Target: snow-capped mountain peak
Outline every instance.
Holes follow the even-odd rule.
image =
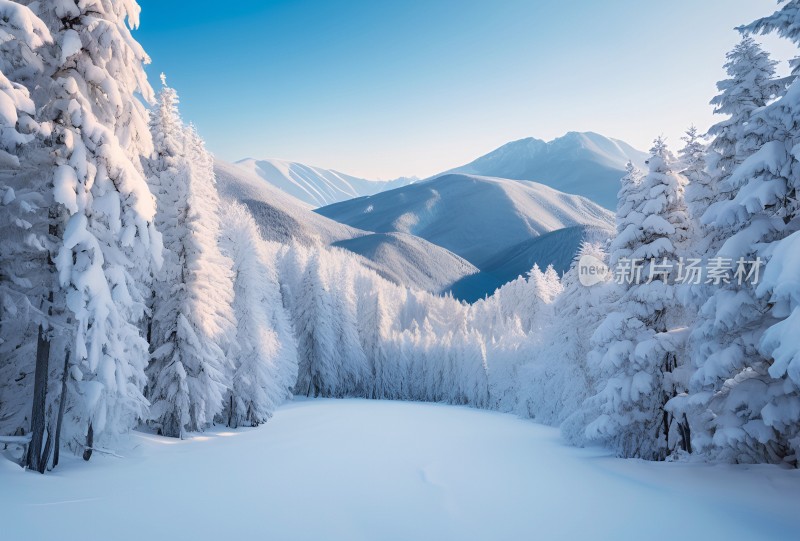
[[[236,162],[237,165],[257,175],[274,186],[313,207],[319,207],[354,198],[379,193],[383,191],[411,184],[419,179],[412,177],[403,177],[388,181],[362,179],[333,170],[310,166],[295,162],[276,159],[258,159],[249,158]]]
[[[643,169],[646,155],[623,141],[611,138],[592,132],[569,132],[563,136],[547,142],[532,137],[510,142],[467,164],[442,173],[459,173],[539,182],[563,192],[584,196],[608,209],[615,208],[620,179],[625,173],[625,166],[629,160]]]

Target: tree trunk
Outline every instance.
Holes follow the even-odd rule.
[[[30,469],[44,473],[49,457],[43,455],[42,450],[45,429],[46,401],[49,368],[50,348],[51,342],[45,331],[44,326],[40,325],[38,334],[36,360],[31,426],[32,437],[28,452],[26,465]]]
[[[85,449],[83,454],[83,458],[86,462],[91,459],[93,448],[93,427],[90,421],[88,428]]]
[[[68,350],[65,356],[64,367],[62,377],[61,393],[56,426],[54,446],[53,467],[57,466],[59,461],[60,445],[60,438],[66,404],[67,392],[68,372],[70,355],[70,351]]]
[[[53,437],[52,431],[50,427],[48,427],[47,432],[47,436],[42,454],[42,461],[41,468],[47,469],[51,452],[52,447]]]
[[[682,448],[685,452],[692,453],[691,436],[691,432],[690,427],[686,413],[684,411],[682,420],[679,424],[680,432],[682,441],[681,442]]]
[[[229,399],[229,411],[227,427],[236,428],[233,426],[234,412],[234,401],[232,393]]]

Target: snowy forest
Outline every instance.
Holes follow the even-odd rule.
[[[673,151],[661,137],[655,139],[644,171],[631,165],[619,188],[615,235],[605,241],[585,241],[567,273],[537,266],[474,304],[393,283],[344,249],[267,240],[248,206],[219,196],[212,157],[197,129],[180,115],[178,93],[163,74],[154,91],[143,70],[150,58],[134,37],[140,10],[135,0],[0,0],[0,445],[31,471],[52,471],[67,452],[89,461],[94,454],[110,454],[134,430],[181,439],[215,426],[254,427],[269,422],[277,407],[296,396],[439,402],[510,413],[558,428],[570,445],[605,447],[619,457],[650,460],[780,464],[796,468],[800,459],[800,205],[800,62],[788,77],[777,76],[776,63],[752,36],[774,33],[800,46],[800,0],[783,0],[775,12],[738,28],[742,41],[721,61],[728,75],[711,104],[719,120],[706,134],[691,126]],[[639,260],[642,280],[619,280],[610,272],[589,288],[581,282],[579,261],[589,257],[615,269],[622,261]],[[731,273],[686,284],[659,263],[689,259],[726,265]],[[758,280],[736,281],[734,272],[758,273]]]

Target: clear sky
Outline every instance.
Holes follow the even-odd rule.
[[[154,60],[148,71],[154,87],[162,70],[181,95],[183,118],[194,122],[215,154],[230,161],[247,157],[288,159],[368,178],[424,177],[467,162],[511,140],[532,136],[549,140],[568,131],[593,131],[624,140],[645,151],[657,134],[664,134],[675,147],[684,128],[693,122],[705,130],[714,120],[708,101],[716,94],[715,82],[723,77],[724,55],[740,38],[732,28],[774,11],[776,0],[365,0],[222,1],[216,0],[142,0],[142,26],[134,34]],[[773,38],[763,41],[777,59],[788,59],[793,53],[789,44]]]

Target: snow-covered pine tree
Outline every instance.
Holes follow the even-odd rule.
[[[614,284],[610,282],[610,276],[606,274],[600,283],[589,286],[582,284],[579,278],[580,267],[578,263],[582,257],[591,257],[602,263],[607,263],[607,254],[599,243],[583,242],[570,270],[563,277],[564,292],[555,301],[552,314],[557,314],[541,332],[541,336],[531,337],[531,341],[536,341],[529,349],[530,361],[519,368],[520,391],[519,396],[521,413],[545,424],[557,425],[578,410],[594,388],[594,382],[587,363],[590,339],[606,313]]]
[[[732,328],[741,331],[745,338],[744,362],[740,362],[712,405],[717,416],[714,444],[722,443],[729,457],[735,460],[785,462],[797,465],[800,450],[800,376],[797,333],[799,286],[796,278],[800,272],[798,257],[800,222],[798,195],[800,183],[800,84],[796,78],[800,71],[800,63],[794,60],[790,85],[784,95],[753,113],[748,124],[750,139],[758,150],[741,163],[732,174],[729,183],[737,190],[734,197],[722,203],[716,211],[716,220],[731,225],[732,234],[725,242],[720,251],[726,255],[751,259],[758,257],[768,262],[763,282],[754,290],[746,285],[736,292],[755,310],[743,329],[734,306],[717,305],[716,317],[733,323]],[[765,33],[774,32],[800,46],[800,1],[781,1],[781,10],[739,29],[745,32]]]
[[[457,393],[454,402],[470,405],[479,408],[486,408],[489,403],[489,397],[487,355],[485,344],[479,332],[475,330],[464,330],[457,334],[459,347],[461,351],[458,378],[454,383]]]
[[[626,173],[621,180],[621,186],[618,196],[616,214],[616,234],[610,244],[609,263],[610,267],[615,268],[620,259],[632,258],[633,246],[640,240],[640,224],[642,217],[639,208],[643,203],[645,196],[642,185],[642,172],[635,167],[632,162],[627,162],[626,167]]]
[[[424,400],[424,365],[420,350],[421,348],[421,342],[420,327],[415,321],[410,327],[397,334],[396,340],[398,353],[403,360],[403,364],[405,371],[405,377],[404,394],[407,400]]]
[[[427,401],[438,402],[444,401],[450,389],[446,377],[446,367],[448,351],[452,346],[452,333],[437,333],[431,320],[426,317],[421,326],[422,345],[421,356],[421,364],[424,370],[425,394]]]
[[[399,394],[398,390],[401,384],[398,380],[400,376],[396,365],[390,355],[388,344],[391,334],[391,321],[387,306],[386,295],[383,290],[381,282],[370,276],[355,286],[363,293],[359,300],[358,311],[359,317],[358,326],[361,343],[370,367],[372,385],[367,396],[371,398],[396,398]]]
[[[526,416],[530,415],[527,410],[526,398],[531,394],[536,392],[529,374],[524,374],[525,369],[524,362],[532,360],[535,346],[539,345],[535,337],[530,337],[523,331],[521,321],[517,318],[504,324],[502,334],[496,334],[497,327],[491,322],[487,327],[477,321],[472,327],[479,332],[486,347],[487,365],[487,377],[489,389],[489,408],[505,412],[511,412]]]
[[[711,104],[715,106],[714,112],[728,117],[708,129],[708,135],[713,137],[710,147],[713,151],[711,167],[716,183],[721,183],[732,173],[734,169],[760,146],[758,137],[750,134],[748,124],[752,114],[782,93],[786,86],[786,81],[775,78],[775,68],[777,64],[751,37],[745,36],[727,55],[727,61],[724,67],[729,77],[717,84],[720,93],[711,100]],[[731,191],[731,188],[723,184],[716,187],[723,195]]]
[[[278,254],[277,269],[279,281],[281,285],[281,292],[283,303],[292,321],[297,321],[297,302],[300,297],[301,284],[310,256],[310,251],[305,247],[297,243],[293,243],[283,247]]]
[[[149,178],[158,201],[157,225],[164,234],[164,264],[156,276],[151,336],[152,361],[149,367],[148,397],[152,403],[150,419],[166,436],[181,437],[188,431],[201,430],[214,421],[224,408],[224,397],[230,384],[231,366],[227,354],[235,329],[233,307],[232,261],[221,253],[219,245],[220,217],[220,200],[216,190],[212,159],[194,130],[183,126],[177,111],[177,94],[165,84],[151,122],[155,149],[148,163]]]
[[[30,157],[22,153],[23,147],[31,143],[42,128],[36,120],[36,108],[29,88],[34,87],[44,73],[46,60],[40,56],[44,45],[52,43],[52,37],[46,26],[33,11],[27,7],[8,0],[1,0],[0,5],[0,76],[0,168],[6,172],[3,179],[8,179],[9,173],[23,166],[19,156]]]
[[[231,387],[226,402],[228,427],[256,426],[268,420],[276,408],[289,397],[297,376],[297,358],[290,326],[281,301],[274,259],[269,256],[259,235],[257,225],[245,207],[235,202],[223,205],[222,244],[225,254],[233,261],[235,297],[233,305],[237,323],[235,339],[231,349],[231,357],[234,367]]]
[[[333,324],[335,315],[325,271],[321,268],[321,252],[315,252],[311,257],[307,264],[298,289],[293,292],[295,296],[294,325],[298,348],[298,376],[293,393],[308,396],[338,396],[337,368],[334,352],[336,340]]]
[[[26,458],[28,467],[42,473],[47,468],[55,427],[46,420],[50,361],[50,342],[56,329],[51,293],[56,286],[55,271],[51,258],[53,247],[50,236],[53,220],[50,215],[53,199],[51,184],[42,172],[47,166],[47,150],[43,144],[49,135],[50,125],[39,121],[31,90],[35,90],[44,76],[47,51],[44,46],[53,42],[45,24],[28,7],[4,0],[0,4],[0,245],[0,403],[0,433],[20,433],[30,428],[33,438]]]
[[[71,352],[69,425],[73,446],[84,449],[84,458],[90,458],[96,436],[113,436],[134,427],[146,412],[147,402],[142,395],[147,346],[138,329],[145,310],[146,279],[160,263],[160,238],[154,226],[155,203],[141,172],[140,159],[150,144],[145,111],[139,97],[149,102],[153,97],[142,66],[149,60],[128,29],[138,24],[139,6],[133,1],[96,0],[83,2],[60,0],[28,4],[47,25],[55,41],[48,54],[54,63],[34,96],[43,120],[53,125],[50,179],[56,205],[49,211],[56,221],[51,232],[58,241],[58,252],[54,260],[72,321],[68,348]]]
[[[792,288],[775,280],[767,280],[756,289],[746,275],[742,284],[737,280],[717,285],[699,311],[701,325],[693,332],[690,351],[697,370],[692,379],[692,394],[688,403],[695,408],[698,447],[712,453],[716,459],[743,462],[796,460],[798,415],[792,404],[798,401],[797,386],[776,361],[785,351],[777,337],[780,332],[766,330],[787,314],[785,293]],[[727,126],[731,135],[723,144],[739,153],[720,183],[723,197],[709,208],[703,219],[717,239],[714,255],[738,268],[741,260],[752,272],[753,262],[769,260],[798,227],[796,223],[798,164],[794,150],[798,140],[798,110],[800,89],[795,80],[781,96],[787,80],[774,80],[774,64],[746,37],[742,43],[749,45],[749,61],[740,54],[742,87],[730,100],[744,113],[736,117],[735,108],[728,112],[733,115]],[[792,0],[776,13],[740,29],[750,33],[774,31],[798,43],[798,2]],[[777,276],[777,266],[770,262],[772,276]],[[791,266],[787,260],[777,264]],[[778,324],[771,329],[785,328]]]
[[[751,285],[723,282],[693,288],[693,302],[698,305],[696,322],[687,349],[694,368],[690,384],[690,393],[683,408],[691,412],[695,447],[702,451],[712,451],[716,458],[734,461],[757,461],[780,452],[764,446],[759,440],[767,441],[769,430],[764,427],[759,413],[764,404],[747,397],[761,396],[766,362],[757,351],[756,345],[763,330],[765,306],[758,299]],[[764,123],[759,120],[766,106],[784,91],[787,81],[775,78],[775,64],[752,38],[746,36],[727,56],[725,67],[729,78],[717,84],[721,92],[713,101],[716,113],[729,116],[708,131],[714,138],[710,145],[711,203],[701,217],[701,234],[695,237],[695,254],[732,266],[739,260],[753,260],[757,257],[755,246],[762,228],[773,229],[768,220],[758,219],[752,225],[750,211],[758,208],[760,204],[739,203],[746,195],[742,192],[748,181],[749,169],[769,138],[764,131]]]
[[[746,34],[766,34],[775,33],[780,36],[789,40],[796,44],[800,41],[800,1],[796,0],[778,0],[778,3],[782,5],[781,9],[765,17],[756,20],[751,23],[738,28],[739,31]],[[790,62],[793,76],[800,74],[800,58],[797,57]]]
[[[678,156],[680,161],[681,173],[688,181],[686,188],[686,203],[692,226],[691,237],[693,246],[689,250],[694,254],[706,255],[708,248],[707,244],[708,235],[701,219],[704,212],[715,200],[715,183],[708,171],[706,160],[708,149],[696,127],[692,125],[686,131],[682,138],[684,145],[679,151]]]
[[[356,277],[355,264],[350,257],[337,257],[336,264],[330,266],[327,282],[335,286],[331,288],[332,303],[336,316],[331,323],[334,327],[336,342],[333,351],[337,373],[338,387],[337,396],[365,396],[372,378],[367,358],[362,347],[359,334],[357,308],[358,302],[355,287]],[[336,250],[336,256],[344,255]]]
[[[592,339],[594,347],[589,356],[590,362],[599,369],[601,376],[598,393],[590,399],[590,407],[596,408],[595,418],[586,428],[587,438],[610,445],[622,456],[661,460],[678,447],[679,442],[674,440],[673,431],[677,424],[665,405],[679,390],[673,376],[678,364],[682,333],[675,330],[680,315],[674,285],[670,283],[675,271],[662,263],[675,263],[688,234],[688,222],[683,195],[686,179],[673,171],[674,159],[662,139],[657,138],[648,161],[649,172],[633,190],[624,185],[620,195],[630,198],[629,202],[622,201],[619,207],[624,214],[618,216],[619,235],[612,243],[612,260],[617,265],[639,262],[642,270],[641,281],[633,274],[614,309],[599,326]],[[681,439],[680,443],[688,449],[688,440]]]

